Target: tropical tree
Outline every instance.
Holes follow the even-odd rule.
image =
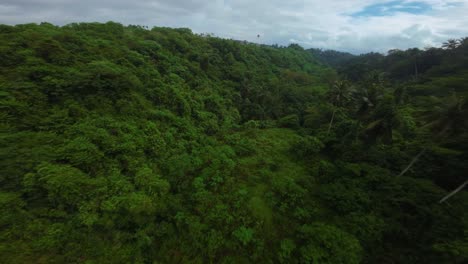
[[[450,50],[454,49],[460,46],[460,41],[456,39],[449,39],[449,40],[443,43],[442,48]]]
[[[384,96],[384,88],[386,85],[385,77],[383,73],[380,73],[376,71],[373,71],[366,75],[366,76],[357,90],[354,91],[354,95],[356,103],[358,108],[357,113],[359,119],[365,119],[370,113],[378,104]]]
[[[328,135],[333,125],[333,124],[336,112],[339,108],[339,107],[343,107],[346,103],[350,101],[351,97],[351,88],[350,84],[346,81],[342,80],[338,81],[335,81],[332,86],[328,93],[329,102],[333,105],[333,110],[331,118],[328,126],[327,133]]]
[[[466,100],[462,97],[457,97],[455,94],[449,98],[448,102],[440,107],[436,107],[435,110],[430,112],[425,115],[425,117],[431,120],[424,126],[429,128],[432,133],[434,141],[439,141],[446,137],[455,135],[461,132],[462,129],[468,127],[468,110]],[[401,172],[398,176],[403,176],[418,160],[427,150],[427,147],[424,147],[411,161]]]
[[[365,127],[364,132],[374,141],[379,138],[382,138],[383,142],[387,144],[392,143],[393,135],[393,129],[399,125],[398,114],[398,110],[394,103],[394,100],[392,96],[386,96],[373,112],[371,118],[371,122]]]

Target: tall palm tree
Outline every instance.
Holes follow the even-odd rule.
[[[361,119],[366,117],[378,104],[384,96],[384,88],[386,85],[385,74],[377,71],[373,71],[368,74],[359,89],[355,91],[355,99],[358,105],[358,109],[357,114]]]
[[[370,123],[365,127],[364,132],[366,134],[371,138],[373,142],[378,139],[381,138],[386,145],[392,143],[393,135],[393,129],[399,125],[398,114],[398,110],[394,102],[394,98],[391,96],[385,96],[378,105],[372,113],[370,117]]]
[[[341,81],[335,81],[332,86],[328,93],[328,97],[330,102],[333,106],[333,110],[331,119],[330,120],[327,132],[328,135],[333,125],[333,124],[336,112],[338,108],[344,106],[350,100],[351,96],[351,87],[347,81],[339,80]]]
[[[460,132],[464,128],[468,127],[468,105],[463,97],[458,97],[454,94],[448,101],[449,102],[441,107],[436,107],[435,110],[426,115],[426,119],[429,116],[430,120],[426,125],[434,134],[434,141],[438,141],[448,136],[454,135]],[[424,147],[411,161],[401,172],[398,176],[403,176],[418,160],[427,150],[427,147]]]
[[[442,48],[450,50],[457,48],[457,47],[461,45],[460,40],[454,39],[449,39],[449,40],[443,43]]]
[[[374,140],[381,137],[387,142],[389,138],[391,138],[394,115],[393,102],[386,100],[382,100],[385,98],[385,88],[387,85],[385,77],[385,74],[377,71],[370,71],[360,85],[358,89],[354,90],[353,97],[356,109],[356,113],[357,127],[364,127],[363,131],[367,138]],[[355,134],[357,139],[359,133]]]

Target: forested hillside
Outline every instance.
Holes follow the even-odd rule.
[[[309,49],[308,50],[309,52],[313,54],[313,56],[319,60],[321,62],[326,65],[336,68],[343,65],[348,62],[356,58],[356,56],[352,54],[345,52],[341,52],[333,50],[310,49]]]
[[[463,189],[441,202],[442,198],[468,179],[468,105],[464,99],[468,92],[468,39],[448,43],[445,47],[425,50],[392,51],[389,55],[371,54],[356,56],[328,53],[323,56],[294,44],[287,47],[268,46],[195,34],[188,29],[148,28],[108,22],[71,24],[59,27],[47,23],[10,26],[0,25],[0,209],[0,263],[418,263],[465,263],[468,259],[468,194]],[[326,64],[327,57],[334,58],[333,62]]]

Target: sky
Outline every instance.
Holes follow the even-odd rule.
[[[379,0],[206,0],[51,0],[0,0],[0,24],[15,24],[48,22],[58,25],[63,25],[74,22],[102,22],[113,21],[128,25],[182,27],[189,28],[196,33],[211,33],[219,37],[243,40],[260,43],[285,45],[296,43],[306,48],[332,49],[356,54],[370,52],[385,52],[391,49],[423,48],[431,46],[439,46],[448,39],[468,36],[468,0]]]

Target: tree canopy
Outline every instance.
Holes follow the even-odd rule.
[[[0,263],[465,263],[468,259],[468,194],[462,189],[468,176],[468,119],[466,97],[468,93],[468,43],[466,39],[448,41],[441,48],[394,50],[385,55],[372,53],[359,56],[331,51],[307,50],[296,44],[285,47],[261,45],[193,33],[190,29],[152,28],[108,22],[104,23],[75,23],[59,27],[48,23],[9,26],[0,24],[0,184]]]

